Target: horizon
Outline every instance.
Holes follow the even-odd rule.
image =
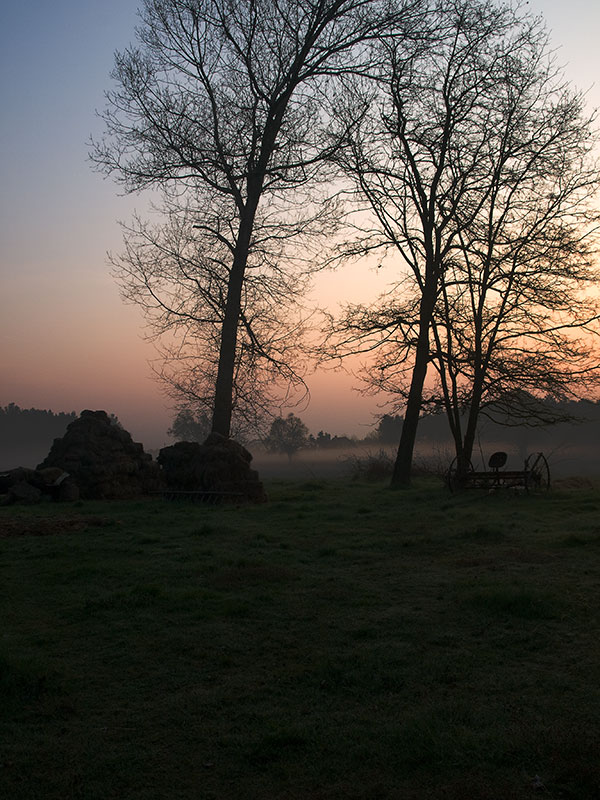
[[[600,422],[600,400],[582,399],[568,403],[576,407],[569,410],[577,419],[533,428],[526,426],[504,426],[485,420],[471,461],[476,469],[485,469],[491,453],[501,449],[508,454],[508,469],[519,468],[528,457],[541,452],[547,458],[552,478],[598,477],[598,437]],[[397,426],[402,417],[398,415],[379,433],[373,426],[360,437],[338,436],[342,441],[332,445],[319,445],[315,440],[319,431],[331,433],[323,428],[308,429],[313,441],[301,447],[289,458],[285,453],[272,451],[258,438],[244,442],[253,457],[253,466],[263,479],[337,479],[350,476],[372,462],[381,478],[381,469],[390,468],[398,448]],[[35,469],[47,456],[54,439],[62,437],[53,421],[46,418],[37,422],[26,441],[14,435],[21,426],[11,427],[6,447],[0,450],[0,472],[9,472],[19,467]],[[442,477],[454,459],[454,447],[449,429],[444,424],[444,415],[426,415],[420,427],[415,450],[415,466]],[[119,419],[123,429],[155,459],[161,447],[170,447],[182,438],[170,435],[156,448],[141,440]],[[24,409],[19,407],[20,411],[34,411],[81,415],[74,411],[63,412],[46,409]],[[584,407],[589,403],[593,404],[595,413],[587,414]],[[52,427],[53,433],[42,433],[46,426]],[[0,413],[7,408],[0,406]]]
[[[0,404],[61,410],[103,409],[116,415],[136,439],[155,449],[170,441],[166,432],[176,412],[153,377],[149,365],[156,356],[151,345],[142,339],[143,321],[138,308],[123,303],[110,273],[105,253],[122,249],[118,219],[128,220],[134,208],[145,209],[149,196],[119,196],[116,185],[94,173],[87,162],[87,139],[101,130],[93,109],[102,107],[115,52],[133,40],[137,0],[84,4],[63,0],[52,5],[6,7],[3,11],[1,82],[4,102],[2,167],[3,187],[0,258],[3,289],[0,302],[1,373]],[[600,29],[600,8],[581,0],[568,4],[532,0],[528,7],[545,17],[567,78],[587,93],[589,109],[600,106],[600,55],[593,41]],[[308,407],[289,408],[310,426],[337,435],[362,436],[376,424],[377,416],[385,412],[385,397],[361,396],[357,379],[347,373],[320,369],[307,377],[312,399]],[[390,276],[356,265],[334,274],[318,275],[312,297],[327,307],[383,289]]]

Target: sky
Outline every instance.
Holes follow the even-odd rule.
[[[166,433],[173,416],[171,403],[154,380],[149,364],[156,352],[143,338],[143,320],[138,308],[123,303],[110,272],[106,253],[121,250],[120,220],[127,221],[135,209],[144,209],[144,197],[120,196],[116,185],[92,170],[87,154],[90,136],[101,134],[102,125],[95,111],[102,108],[115,53],[133,40],[138,0],[30,0],[26,3],[7,0],[0,9],[0,330],[0,407],[12,402],[21,406],[66,411],[101,408],[116,414],[135,439],[154,449],[170,442]],[[529,0],[528,7],[545,17],[566,76],[580,89],[588,90],[589,108],[600,107],[600,3],[593,0]],[[327,371],[310,376],[311,402],[306,409],[296,410],[314,434],[322,429],[334,434],[365,435],[381,410],[376,399],[362,397],[352,388],[358,382],[349,375]],[[350,274],[322,276],[314,291],[319,300],[335,304],[350,287],[353,300],[360,300],[363,291],[372,295],[376,274],[355,268]]]

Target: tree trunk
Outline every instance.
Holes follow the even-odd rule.
[[[428,358],[428,351],[421,355],[418,350],[415,362],[402,430],[391,482],[392,487],[408,487],[410,483],[413,454],[421,406],[422,392],[427,370]]]
[[[258,204],[258,199],[253,208],[240,222],[235,253],[228,281],[228,287],[225,310],[222,326],[217,375],[215,386],[214,405],[211,431],[229,438],[230,434],[233,405],[233,389],[238,327],[241,307],[242,290],[256,208]]]
[[[458,463],[459,471],[466,472],[469,468],[471,461],[479,417],[483,390],[483,382],[480,375],[476,375],[472,392],[469,412],[461,452],[456,454],[459,458]]]
[[[423,388],[428,369],[430,350],[430,331],[431,319],[435,302],[435,286],[424,293],[420,310],[419,331],[415,359],[401,436],[391,481],[391,486],[395,488],[402,488],[410,485],[413,454],[422,402]]]
[[[212,425],[212,431],[220,434],[228,438],[230,434],[233,400],[233,382],[242,285],[244,272],[242,268],[234,269],[230,273],[226,306],[221,332],[221,337],[218,367],[215,389]]]
[[[471,462],[477,425],[479,410],[479,402],[476,408],[472,405],[470,411],[462,447],[462,452],[459,457],[459,467],[465,471],[468,469]]]

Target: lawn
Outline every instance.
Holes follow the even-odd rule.
[[[133,800],[313,800],[544,798],[600,798],[600,489],[590,483],[560,486],[544,496],[451,494],[425,478],[409,491],[391,491],[383,485],[354,482],[270,483],[268,505],[205,507],[154,500],[0,508],[0,798],[30,799]]]

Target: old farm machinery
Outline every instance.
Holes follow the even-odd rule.
[[[474,488],[492,491],[503,489],[512,489],[528,491],[547,491],[550,487],[550,472],[548,463],[543,453],[539,452],[530,454],[525,460],[523,469],[519,470],[505,469],[507,458],[507,453],[500,451],[493,453],[488,462],[488,470],[475,470],[470,462],[465,469],[459,471],[457,458],[452,462],[447,473],[447,484],[451,491]]]

